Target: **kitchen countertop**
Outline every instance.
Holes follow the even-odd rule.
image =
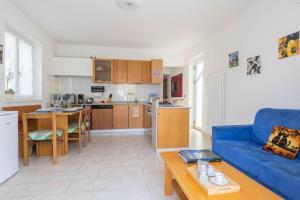
[[[191,107],[187,106],[179,106],[174,105],[170,106],[161,106],[155,107],[158,109],[191,109]]]
[[[86,104],[88,103],[82,104],[81,105],[91,106],[94,105],[141,105],[139,104],[151,106],[152,105],[148,102],[141,101],[139,102],[135,102],[119,101],[114,101],[110,103],[105,103],[95,102],[91,104]]]

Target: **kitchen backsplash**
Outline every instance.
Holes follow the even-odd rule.
[[[113,96],[113,101],[124,101],[134,99],[136,98],[139,101],[148,101],[149,94],[154,93],[160,94],[161,87],[160,85],[136,84],[113,84],[107,83],[99,84],[93,83],[91,77],[64,77],[60,76],[55,79],[56,83],[54,84],[51,92],[52,94],[59,93],[67,93],[84,94],[85,98],[92,97],[100,99],[107,98],[111,93]],[[102,96],[102,93],[91,93],[91,86],[105,86],[105,91]]]

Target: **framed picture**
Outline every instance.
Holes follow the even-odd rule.
[[[298,55],[300,54],[299,51],[299,32],[298,32],[291,34],[287,36],[280,38],[279,37],[278,44],[278,58],[281,59]]]
[[[229,54],[229,68],[231,68],[239,66],[239,51],[236,51],[236,52]]]
[[[247,59],[247,75],[249,75],[260,74],[261,72],[261,57],[259,54],[258,56],[252,57]]]
[[[0,44],[0,64],[3,64],[3,45]]]
[[[183,74],[181,73],[175,76],[171,77],[171,97],[183,97]]]

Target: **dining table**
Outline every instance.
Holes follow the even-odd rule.
[[[57,129],[59,129],[63,130],[63,142],[64,140],[63,153],[60,154],[68,154],[69,150],[68,137],[68,131],[69,123],[73,121],[77,121],[80,110],[78,109],[75,111],[71,111],[63,112],[65,111],[59,112],[55,111],[57,119],[56,123],[57,125]],[[47,119],[42,119],[42,118],[37,120],[37,126],[38,130],[49,129],[53,128],[52,127],[51,120]],[[45,145],[41,145],[37,151],[39,151],[39,155],[45,156],[46,155],[52,155],[52,145],[51,145],[43,144]],[[33,115],[35,113],[40,115],[44,113],[49,115],[49,112],[39,112],[35,111],[37,112],[32,112]]]

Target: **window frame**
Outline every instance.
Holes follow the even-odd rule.
[[[34,51],[35,45],[34,47],[34,42],[24,36],[20,34],[8,27],[5,27],[4,36],[4,38],[6,34],[9,34],[16,38],[15,51],[16,57],[14,69],[15,69],[15,93],[13,96],[14,99],[33,99],[35,96],[34,82],[35,72],[35,65],[34,60],[35,58]],[[20,51],[19,49],[20,41],[22,41],[24,42],[31,47],[31,51],[32,57],[31,55],[32,63],[32,78],[33,76],[32,85],[32,94],[30,95],[22,95],[21,96],[19,87],[20,65]],[[4,43],[4,55],[6,50],[5,43],[4,41]],[[4,69],[6,73],[6,65],[4,68]],[[4,66],[6,62],[4,59]],[[6,97],[9,95],[5,94]],[[6,92],[6,87],[5,90]]]

